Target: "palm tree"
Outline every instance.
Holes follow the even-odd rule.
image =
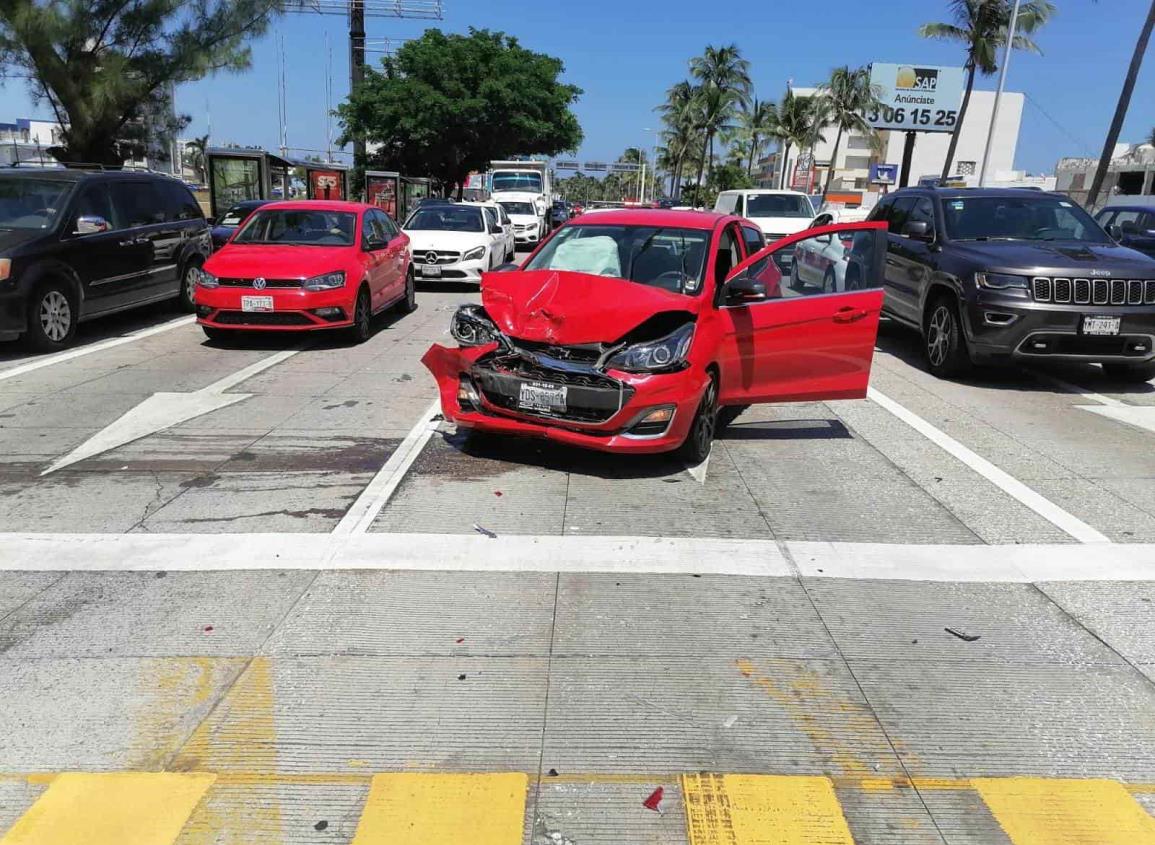
[[[691,82],[683,80],[668,89],[665,102],[657,108],[666,127],[663,137],[673,159],[671,195],[676,196],[676,189],[680,182],[684,163],[692,151],[694,135],[699,131],[697,88]]]
[[[1096,170],[1086,204],[1088,208],[1093,208],[1107,172],[1112,154],[1119,137],[1137,78],[1155,23],[1155,0],[1153,1],[1144,25],[1140,32],[1128,71]],[[1155,130],[1152,130],[1151,142],[1155,145]]]
[[[1147,144],[1155,147],[1155,127],[1153,127],[1146,141]],[[1152,7],[1155,8],[1155,6]]]
[[[742,111],[738,118],[738,138],[747,146],[749,157],[747,172],[751,174],[762,150],[771,136],[774,128],[775,104],[753,98],[749,106]]]
[[[927,23],[920,27],[919,34],[925,38],[956,41],[965,44],[967,57],[964,67],[967,72],[966,86],[957,121],[954,126],[941,176],[943,180],[947,179],[952,165],[959,135],[966,116],[977,70],[988,77],[998,70],[997,52],[1005,43],[1012,10],[1009,0],[948,0],[953,23]],[[1029,0],[1020,5],[1013,47],[1017,49],[1041,53],[1037,45],[1027,37],[1046,23],[1054,11],[1054,6],[1047,0]]]
[[[873,134],[873,130],[864,117],[865,113],[879,107],[878,91],[871,86],[869,68],[862,67],[852,70],[846,65],[833,70],[828,81],[820,86],[820,98],[827,120],[823,123],[832,123],[838,127],[829,169],[827,171],[823,192],[828,193],[833,179],[841,138],[844,132],[856,131],[865,135]]]
[[[823,140],[821,117],[810,97],[797,97],[792,90],[788,90],[786,95],[778,105],[775,117],[772,122],[772,137],[779,141],[782,146],[780,188],[785,188],[787,184],[787,171],[790,151],[792,147],[812,149],[816,143]]]
[[[732,44],[719,47],[707,46],[703,55],[693,58],[690,63],[691,75],[701,84],[698,96],[702,110],[702,128],[705,139],[699,162],[698,184],[702,184],[702,178],[708,156],[713,158],[713,142],[716,135],[727,128],[738,108],[748,103],[751,85],[749,73],[749,62],[743,58],[737,46]]]
[[[206,135],[195,137],[185,143],[185,149],[189,156],[189,161],[190,165],[198,175],[200,183],[204,183],[207,177],[206,170],[206,153],[209,137],[206,133]]]

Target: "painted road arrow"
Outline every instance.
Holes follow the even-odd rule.
[[[42,472],[42,476],[208,413],[242,401],[253,396],[245,393],[225,394],[227,390],[298,353],[299,348],[280,352],[252,364],[197,391],[189,393],[160,392],[152,395],[65,456],[59,459]]]

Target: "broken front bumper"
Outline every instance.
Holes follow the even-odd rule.
[[[611,452],[654,453],[673,450],[682,444],[689,430],[708,377],[690,370],[667,374],[641,375],[611,372],[589,384],[567,381],[564,373],[527,374],[504,372],[492,366],[491,356],[498,344],[466,348],[447,347],[434,344],[421,360],[438,381],[443,417],[459,426],[498,433],[540,437],[577,446]],[[521,411],[511,399],[522,382],[547,381],[554,379],[565,382],[575,401],[574,413],[563,418]],[[658,434],[637,426],[647,415],[659,408],[673,408],[673,420]],[[613,406],[609,402],[609,383],[620,384],[620,390],[614,390]]]

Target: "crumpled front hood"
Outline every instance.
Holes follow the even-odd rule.
[[[616,341],[649,318],[662,312],[677,311],[698,313],[700,297],[687,296],[616,278],[562,270],[535,270],[484,274],[482,286],[482,303],[486,311],[504,333],[519,339],[556,344],[580,344]]]

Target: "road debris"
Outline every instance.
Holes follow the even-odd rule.
[[[574,841],[564,836],[560,831],[552,831],[547,833],[547,838],[552,845],[577,845]]]
[[[206,625],[203,629],[204,633],[209,633],[213,632],[214,628],[214,626],[210,625]]]
[[[981,635],[970,635],[948,627],[943,630],[966,642],[973,642],[979,640]]]
[[[467,676],[465,673],[464,673],[457,675],[457,680],[462,681],[466,680]]]
[[[728,729],[733,727],[738,720],[738,715],[732,715],[723,722],[723,726]]]
[[[472,527],[476,532],[495,540],[498,535],[494,532],[481,526],[475,522]]]
[[[502,491],[498,490],[494,490],[494,495],[497,497],[501,497],[504,495]]]
[[[661,813],[660,804],[662,800],[664,793],[663,787],[659,786],[647,797],[643,803],[644,807],[649,810]]]
[[[465,642],[465,638],[464,637],[460,637],[455,640],[456,645],[457,644],[461,644]]]
[[[558,772],[556,768],[550,768],[547,773],[547,776],[552,777],[558,777]]]
[[[328,825],[328,820],[320,820],[314,825],[314,829],[318,831],[323,831],[327,829]]]

